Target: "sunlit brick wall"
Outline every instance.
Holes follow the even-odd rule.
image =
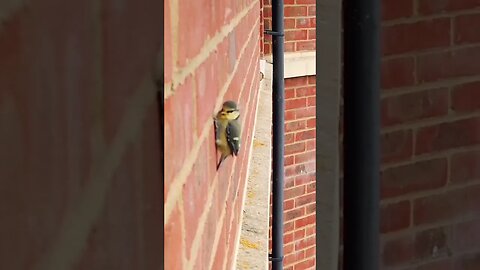
[[[260,2],[254,0],[244,1],[177,1],[171,0],[165,2],[166,17],[165,24],[166,85],[165,112],[165,144],[166,148],[165,173],[165,269],[231,269],[234,260],[240,227],[240,218],[246,181],[248,157],[252,138],[253,124],[259,87],[260,27]],[[243,143],[237,158],[227,158],[217,172],[216,163],[219,157],[216,152],[212,116],[218,111],[225,100],[237,100],[242,113],[241,120],[243,128],[242,139]]]

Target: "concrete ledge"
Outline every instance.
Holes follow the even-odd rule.
[[[285,53],[284,56],[285,66],[284,68],[285,78],[289,78],[300,77],[305,76],[316,75],[316,51],[308,52],[303,52]],[[269,64],[273,63],[272,55],[268,55],[264,58]],[[271,68],[273,65],[266,65],[266,69]],[[271,70],[266,70],[266,74],[271,74]]]
[[[267,169],[271,167],[271,126],[272,120],[271,83],[271,79],[262,79],[259,92],[258,109],[255,124],[253,143],[252,147],[250,168],[248,174],[247,187],[243,210],[243,215],[241,227],[240,240],[236,264],[236,269],[243,270],[255,269],[262,270],[268,270],[268,253],[269,219],[270,187],[271,170]],[[267,63],[260,65],[265,65],[268,73],[268,66],[272,65]],[[265,78],[270,77],[267,72]]]

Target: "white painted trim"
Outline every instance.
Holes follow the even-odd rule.
[[[316,51],[301,52],[284,53],[284,78],[291,78],[298,77],[316,75]],[[267,55],[264,59],[269,63],[273,63],[272,55]],[[267,76],[273,72],[270,71],[263,74]],[[271,68],[272,65],[267,65],[267,68]]]

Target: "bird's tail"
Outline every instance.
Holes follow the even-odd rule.
[[[227,157],[227,155],[223,155],[222,153],[222,155],[219,162],[217,166],[217,172],[221,164]]]

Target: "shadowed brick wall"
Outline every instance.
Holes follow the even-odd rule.
[[[480,77],[480,0],[409,0],[405,1],[383,0],[383,6],[382,117],[382,176],[381,184],[382,206],[381,212],[382,252],[382,269],[449,270],[467,270],[480,269]]]
[[[161,249],[161,180],[159,146],[159,117],[153,68],[160,49],[159,25],[163,22],[158,12],[162,9],[160,2],[147,0],[105,1],[45,1],[3,1],[0,5],[0,199],[0,269],[24,270],[29,269],[119,269],[159,269],[162,262],[158,253]]]
[[[254,0],[242,1],[217,1],[213,4],[209,1],[165,0],[165,38],[166,74],[165,85],[166,89],[165,106],[165,145],[167,155],[165,161],[165,269],[231,269],[234,261],[240,228],[240,218],[245,188],[249,157],[259,85],[260,35],[260,2]],[[241,120],[243,128],[241,149],[237,158],[228,157],[217,172],[216,164],[219,157],[216,153],[212,116],[218,111],[225,100],[237,100],[242,112]]]

